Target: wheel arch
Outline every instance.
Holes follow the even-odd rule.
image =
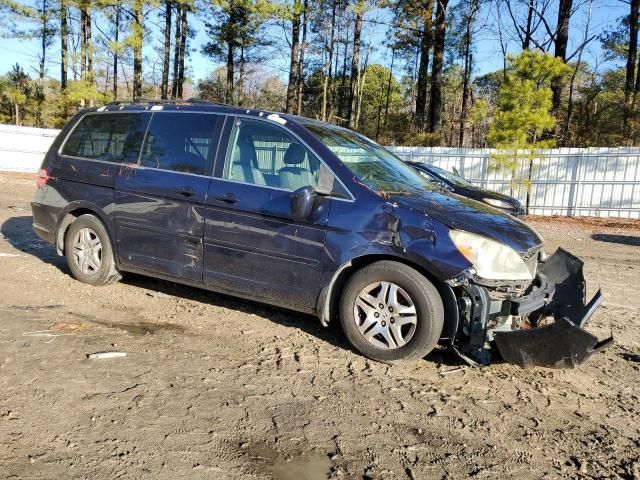
[[[338,314],[338,306],[342,289],[350,277],[361,269],[375,262],[386,260],[393,261],[409,266],[423,275],[435,286],[439,293],[444,307],[444,322],[442,338],[453,339],[457,330],[459,318],[456,297],[451,287],[437,278],[434,274],[424,267],[402,257],[388,254],[368,254],[348,260],[336,271],[328,285],[323,288],[318,298],[317,315],[323,325],[327,326]]]
[[[59,255],[64,255],[65,241],[66,232],[71,224],[78,218],[83,215],[88,214],[95,216],[104,226],[107,233],[113,249],[115,249],[115,245],[113,241],[113,236],[104,212],[98,207],[88,202],[77,202],[69,204],[60,218],[56,232],[56,249]]]

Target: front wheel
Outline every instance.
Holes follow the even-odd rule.
[[[441,298],[435,286],[423,275],[409,266],[393,261],[381,261],[372,264],[356,272],[347,283],[340,300],[340,318],[343,330],[347,338],[356,350],[365,356],[377,361],[390,362],[423,358],[435,348],[442,331],[444,319],[444,312]]]
[[[121,278],[116,268],[113,251],[108,233],[100,220],[92,214],[80,215],[68,228],[65,237],[65,256],[73,277],[82,282],[97,286],[108,284]]]

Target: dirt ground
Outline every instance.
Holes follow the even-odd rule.
[[[482,370],[466,368],[446,351],[435,351],[425,360],[403,366],[389,366],[369,361],[350,350],[337,327],[323,329],[315,318],[178,285],[137,276],[126,276],[122,282],[97,289],[72,280],[63,259],[32,233],[29,202],[35,184],[32,177],[0,173],[0,478],[185,478],[302,480],[306,479],[541,478],[640,478],[640,224],[533,219],[532,224],[546,239],[547,252],[561,246],[583,258],[591,295],[600,284],[606,299],[587,329],[602,338],[613,333],[617,343],[576,370],[523,369],[498,363]],[[88,359],[87,354],[103,351],[127,352],[124,358]]]

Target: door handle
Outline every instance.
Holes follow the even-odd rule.
[[[234,194],[229,192],[230,193],[228,193],[224,195],[214,196],[215,200],[230,204],[234,204],[238,202],[239,200]]]
[[[190,187],[184,187],[177,189],[175,192],[185,197],[190,197],[194,195],[195,194],[194,190]]]

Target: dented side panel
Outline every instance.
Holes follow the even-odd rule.
[[[447,227],[421,212],[404,207],[382,199],[372,192],[362,189],[354,202],[332,202],[323,261],[323,282],[329,282],[332,276],[340,267],[356,258],[369,255],[383,255],[402,258],[423,268],[440,281],[455,277],[472,265],[457,251],[449,238]]]

